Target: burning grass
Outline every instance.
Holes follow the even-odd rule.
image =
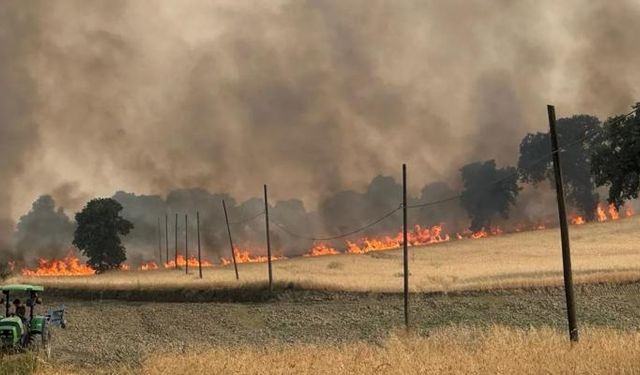
[[[478,240],[461,240],[410,248],[410,288],[414,292],[448,291],[561,285],[562,267],[558,229],[548,229],[537,231],[492,236]],[[351,254],[284,259],[274,263],[274,279],[283,284],[292,284],[299,288],[369,292],[398,292],[402,290],[402,283],[395,274],[402,271],[402,256],[398,249],[357,255]],[[640,218],[632,217],[622,220],[573,226],[570,230],[574,271],[576,282],[620,282],[640,280],[640,253],[636,250],[640,239]],[[94,290],[139,289],[146,290],[174,288],[243,288],[248,286],[263,285],[268,276],[265,263],[246,263],[239,266],[240,282],[236,281],[232,267],[216,267],[204,269],[204,280],[198,279],[196,273],[185,275],[183,270],[167,270],[112,272],[96,276],[82,276],[71,278],[18,276],[11,280],[44,284],[49,287]],[[339,262],[342,267],[328,267],[331,262]]]

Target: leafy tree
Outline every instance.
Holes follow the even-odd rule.
[[[471,220],[470,230],[475,231],[490,227],[492,219],[497,215],[507,218],[510,206],[514,205],[520,189],[518,185],[518,176],[515,167],[496,168],[495,160],[490,160],[483,162],[477,162],[466,165],[460,169],[464,188],[461,197],[462,205],[466,210]]]
[[[595,191],[595,182],[591,172],[591,165],[590,150],[597,141],[596,135],[599,130],[599,120],[595,117],[587,115],[577,115],[572,117],[559,119],[557,123],[558,142],[561,149],[566,146],[561,155],[561,164],[564,184],[568,202],[575,207],[589,220],[593,220],[599,199],[598,195]],[[536,184],[544,180],[554,183],[554,177],[549,133],[538,132],[534,134],[529,133],[523,139],[520,145],[520,155],[518,164],[521,182]]]
[[[598,143],[592,150],[592,157],[591,170],[594,176],[596,186],[609,186],[608,201],[618,207],[623,204],[625,200],[637,199],[640,187],[640,103],[636,103],[633,114],[627,117],[621,116],[610,118],[604,123],[603,130]]]
[[[81,212],[77,213],[75,217],[77,224],[74,236],[73,244],[81,250],[89,259],[87,263],[98,272],[118,268],[126,259],[125,248],[121,242],[120,236],[126,236],[133,228],[133,224],[119,215],[123,208],[116,200],[109,198],[91,200]]]

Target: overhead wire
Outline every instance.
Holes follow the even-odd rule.
[[[363,226],[353,230],[339,234],[340,235],[321,237],[300,235],[300,234],[290,231],[286,226],[276,221],[274,223],[277,227],[281,229],[286,233],[292,236],[297,238],[304,239],[312,241],[327,241],[339,239],[344,238],[363,231],[381,222],[391,216],[402,208],[402,205],[401,205],[379,217],[373,221]]]
[[[363,231],[381,222],[391,216],[404,207],[402,203],[398,207],[388,212],[369,223],[356,229],[333,236],[323,236],[303,235],[290,230],[284,225],[276,221],[272,222],[285,233],[293,237],[313,241],[327,241],[345,238]],[[532,163],[527,166],[530,167],[535,166],[543,162],[548,162],[550,157],[557,152],[565,152],[571,147],[577,144],[584,142],[587,138],[592,137],[595,133],[589,133],[580,138],[544,155],[537,159]],[[415,204],[411,205],[407,205],[407,209],[423,208],[461,199],[463,194],[457,194],[457,195],[446,198],[428,202]],[[488,189],[514,177],[519,176],[523,168],[518,167],[514,172],[480,188],[481,189]],[[622,121],[638,111],[635,109],[617,119],[616,122]],[[596,133],[604,130],[604,127],[600,127]],[[252,217],[246,221],[252,220]],[[265,212],[261,212],[258,216]]]
[[[266,213],[264,212],[266,211],[262,211],[245,219],[240,220],[232,222],[229,222],[230,225],[236,225],[245,223],[253,220]]]

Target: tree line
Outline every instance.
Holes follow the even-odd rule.
[[[561,164],[567,202],[574,207],[589,221],[593,221],[600,196],[596,190],[601,187],[608,188],[607,201],[619,208],[626,201],[637,198],[640,185],[640,103],[636,103],[631,114],[611,117],[602,123],[596,116],[582,114],[557,120],[558,139],[561,150]],[[515,206],[520,188],[519,182],[536,185],[545,182],[554,183],[551,147],[549,132],[538,132],[525,135],[520,144],[517,168],[512,166],[497,168],[494,160],[473,163],[466,165],[460,169],[463,186],[461,201],[471,220],[470,230],[474,231],[491,226],[491,222],[496,216],[508,217],[510,207]]]
[[[33,204],[32,211],[20,218],[13,241],[18,249],[39,249],[47,255],[53,247],[67,248],[70,241],[89,258],[89,265],[100,271],[118,267],[127,257],[122,237],[130,234],[130,245],[148,247],[155,242],[158,215],[187,210],[200,210],[209,229],[203,233],[205,243],[210,249],[224,244],[224,224],[219,204],[224,198],[231,208],[232,216],[239,219],[263,209],[262,199],[252,198],[238,205],[228,194],[211,194],[201,188],[172,191],[166,198],[118,192],[112,198],[92,199],[76,216],[74,224],[49,196],[42,196]],[[635,104],[633,114],[615,116],[603,121],[594,116],[584,114],[558,119],[557,127],[567,202],[588,220],[593,220],[600,197],[597,188],[608,187],[607,201],[618,207],[628,200],[637,198],[640,185],[640,104]],[[470,223],[467,228],[474,232],[489,227],[498,218],[507,218],[517,202],[523,184],[554,183],[549,132],[527,133],[520,142],[517,166],[497,166],[495,160],[480,161],[467,164],[459,169],[462,185],[460,189],[453,189],[443,181],[427,184],[417,197],[410,198],[409,205],[445,199],[442,203],[411,211],[411,221],[427,225],[443,222],[456,222],[462,214],[468,216]],[[342,191],[322,199],[316,212],[307,212],[301,200],[278,201],[270,210],[273,219],[299,234],[320,231],[331,235],[344,232],[397,206],[402,186],[392,177],[376,176],[364,192]],[[240,238],[262,240],[264,225],[259,220],[233,227]],[[303,249],[306,245],[284,233],[273,234],[275,247]],[[393,217],[362,235],[397,231],[398,222]],[[287,253],[295,255],[295,250]]]

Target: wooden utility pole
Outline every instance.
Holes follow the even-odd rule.
[[[265,211],[266,233],[267,250],[268,264],[268,269],[269,291],[272,292],[273,290],[272,266],[272,258],[270,241],[269,218],[269,212],[267,190],[267,186],[265,183],[264,188],[264,195]]]
[[[202,271],[201,249],[200,236],[200,226],[199,213],[197,210],[197,217],[196,215],[197,225],[197,234],[198,254],[199,278],[201,279],[203,278]]]
[[[403,272],[404,280],[404,317],[406,330],[409,328],[409,271],[408,242],[407,209],[407,175],[406,164],[402,164],[403,197],[402,205],[403,209],[403,264],[404,268]]]
[[[165,214],[165,242],[166,256],[165,261],[168,265],[169,261],[169,250],[168,245],[169,247],[168,236],[168,214]]]
[[[175,233],[174,231],[175,239],[175,255],[174,259],[175,265],[175,269],[178,269],[178,213],[176,213],[175,216]]]
[[[188,244],[188,216],[189,215],[185,214],[185,273],[188,274],[189,264]]]
[[[547,105],[550,130],[551,144],[553,159],[555,183],[556,188],[558,209],[561,237],[564,283],[566,299],[569,329],[570,339],[573,342],[577,342],[579,337],[578,332],[573,286],[569,236],[564,194],[558,142],[556,128],[556,122],[555,107],[551,105]]]
[[[161,220],[159,215],[157,218],[157,229],[158,245],[159,259],[159,263],[162,264],[162,258],[161,239]]]
[[[230,246],[235,273],[236,279],[239,280],[238,268],[237,267],[236,258],[233,243],[230,228],[226,206],[225,202],[223,199],[222,203],[225,216],[225,219],[228,232],[228,235]]]

